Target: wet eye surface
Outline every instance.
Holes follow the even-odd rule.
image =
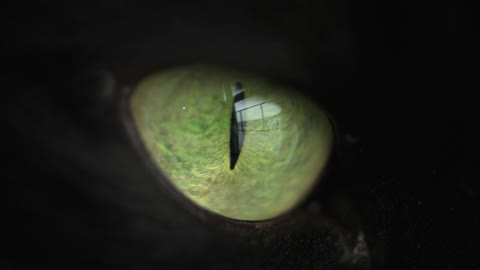
[[[210,211],[226,217],[241,220],[264,220],[274,218],[292,209],[307,195],[324,169],[331,151],[333,136],[332,126],[326,112],[290,88],[253,75],[207,66],[190,66],[161,71],[144,78],[137,86],[130,98],[130,107],[133,120],[147,151],[160,170],[178,190],[193,202]]]

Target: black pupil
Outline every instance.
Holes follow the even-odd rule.
[[[230,149],[230,169],[233,170],[238,160],[243,144],[246,128],[245,130],[246,121],[243,121],[243,119],[238,119],[241,115],[238,117],[237,112],[235,108],[235,103],[245,99],[244,89],[240,82],[236,82],[232,87],[232,92],[233,98],[231,118]]]

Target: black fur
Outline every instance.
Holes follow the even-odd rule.
[[[478,269],[478,262],[472,257],[478,220],[478,191],[468,173],[473,167],[469,150],[469,124],[464,99],[457,88],[458,59],[457,52],[458,29],[462,22],[462,13],[453,1],[428,5],[417,2],[311,1],[226,1],[210,2],[112,1],[72,2],[64,1],[20,2],[3,10],[3,56],[4,134],[4,167],[7,198],[1,242],[6,249],[0,269],[94,269],[387,269]],[[171,188],[142,152],[126,111],[125,100],[136,81],[149,72],[184,63],[205,63],[235,67],[274,78],[297,87],[332,113],[338,133],[336,148],[328,173],[301,207],[276,220],[258,223],[230,221],[210,214],[188,203]]]

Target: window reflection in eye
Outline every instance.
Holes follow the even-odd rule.
[[[190,66],[163,71],[147,77],[140,82],[131,97],[130,106],[133,120],[148,152],[155,163],[177,189],[193,202],[210,211],[229,218],[244,220],[264,220],[274,218],[292,209],[308,194],[325,167],[330,154],[333,138],[332,126],[326,112],[288,87],[249,74],[206,66]]]

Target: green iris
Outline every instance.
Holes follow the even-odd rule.
[[[147,77],[140,82],[131,97],[130,104],[135,124],[151,157],[176,188],[193,202],[213,212],[230,218],[242,220],[262,220],[274,218],[291,209],[301,201],[310,190],[326,165],[331,150],[333,138],[332,127],[326,112],[288,87],[253,75],[206,66],[190,66],[163,71]]]

